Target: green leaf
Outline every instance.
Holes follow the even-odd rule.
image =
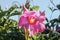
[[[0,13],[3,11],[0,5]]]
[[[14,5],[12,6],[7,10],[3,12],[7,15],[5,16],[9,16],[11,12],[13,12],[17,7],[17,5]]]
[[[37,36],[36,38],[36,35],[34,35],[31,37],[35,40],[36,40]]]
[[[31,8],[37,11],[39,8],[39,6],[34,6]]]
[[[60,11],[60,4],[58,4],[57,7]]]
[[[17,9],[17,5],[13,5],[10,9],[9,7],[8,13],[9,12],[13,11],[16,7]]]
[[[52,12],[56,11],[58,9],[53,9]]]
[[[48,6],[49,9],[53,12],[57,10],[58,9],[54,9],[54,7],[52,7]]]
[[[52,12],[53,8],[53,7],[48,6],[48,7]]]
[[[10,16],[19,15],[21,14],[21,12],[15,11],[14,12],[10,14]]]
[[[47,23],[48,22],[48,18],[46,18]]]

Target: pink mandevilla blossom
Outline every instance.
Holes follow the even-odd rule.
[[[45,28],[45,24],[44,26],[43,21],[45,20],[45,16],[44,12],[38,11],[40,12],[33,11],[35,10],[29,11],[24,5],[23,7],[23,13],[24,14],[20,15],[19,23],[18,21],[18,26],[19,28],[23,27],[25,29],[29,31],[29,36],[31,36],[39,32],[43,32]]]

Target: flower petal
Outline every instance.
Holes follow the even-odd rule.
[[[28,23],[24,25],[24,29],[28,29],[29,28],[29,24]]]
[[[40,16],[45,16],[45,13],[40,11],[39,10]]]
[[[28,23],[27,18],[23,16],[20,16],[20,18],[18,24],[19,27],[24,25]]]
[[[39,19],[40,22],[43,22],[45,20],[45,16],[40,16]]]
[[[30,16],[35,14],[35,11],[27,11],[23,13],[27,15]]]
[[[30,25],[29,36],[31,36],[37,33],[38,31],[37,25],[33,24],[35,25]]]
[[[28,11],[28,10],[24,5],[23,8],[24,12]]]
[[[39,31],[39,32],[43,32],[45,29],[45,25],[43,23],[39,23],[40,27],[38,27]]]

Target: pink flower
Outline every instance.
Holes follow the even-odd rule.
[[[29,36],[31,36],[39,32],[43,32],[45,28],[45,24],[44,26],[43,21],[45,20],[45,16],[44,12],[39,11],[41,12],[39,12],[26,10],[28,9],[24,6],[23,5],[23,10],[24,10],[22,15],[20,15],[20,20],[19,18],[18,26],[19,28],[23,27],[25,29],[29,31]]]

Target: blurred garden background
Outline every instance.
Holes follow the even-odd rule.
[[[44,22],[46,28],[45,31],[40,34],[38,34],[32,37],[30,37],[31,39],[29,40],[60,40],[60,0],[0,0],[0,40],[26,40],[24,34],[23,36],[24,32],[22,31],[23,30],[18,28],[18,23],[19,17],[23,11],[22,8],[23,3],[25,5],[27,9],[32,10],[39,11],[40,10],[45,12],[46,16],[46,20]]]

